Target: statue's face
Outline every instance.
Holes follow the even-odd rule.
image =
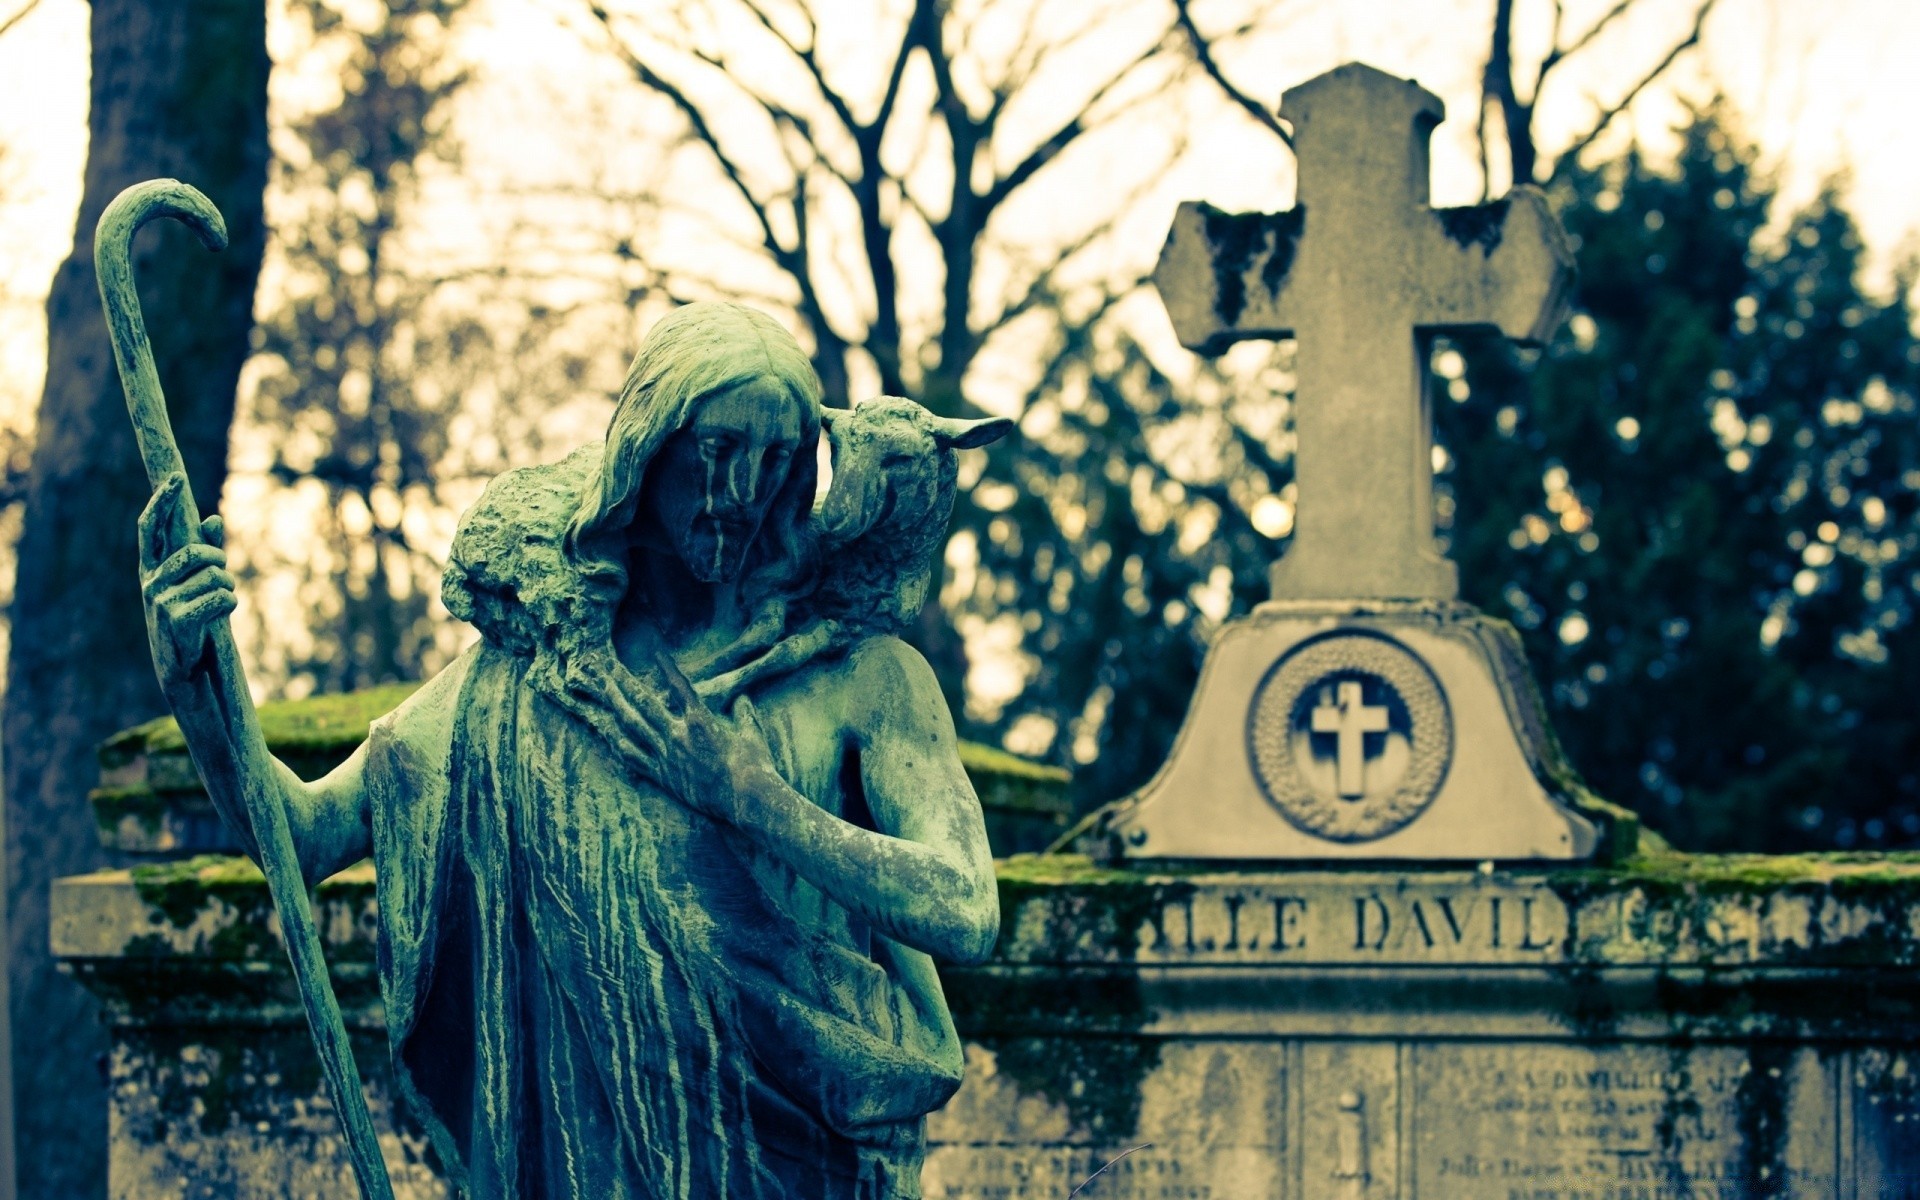
[[[675,551],[696,578],[709,583],[735,579],[774,499],[788,479],[805,428],[802,407],[779,383],[757,378],[702,400],[691,423],[671,436],[649,466],[643,496],[642,535]]]

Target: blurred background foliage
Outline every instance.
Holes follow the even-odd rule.
[[[1656,168],[1637,153],[1566,173],[1553,196],[1579,248],[1578,312],[1534,364],[1501,347],[1464,345],[1436,356],[1437,420],[1445,450],[1438,514],[1470,600],[1520,626],[1564,744],[1595,790],[1632,807],[1686,848],[1779,851],[1920,844],[1920,642],[1912,621],[1920,576],[1919,348],[1908,303],[1914,268],[1900,269],[1889,297],[1862,293],[1862,243],[1835,185],[1798,213],[1776,212],[1771,182],[1755,172],[1735,114],[1716,104],[1695,113],[1676,162]]]
[[[1915,674],[1917,345],[1902,273],[1887,297],[1861,291],[1862,248],[1837,183],[1799,213],[1780,213],[1733,110],[1719,102],[1695,110],[1675,158],[1542,159],[1499,55],[1489,64],[1482,140],[1546,187],[1579,247],[1577,314],[1543,352],[1444,338],[1433,345],[1438,533],[1461,565],[1467,599],[1519,626],[1564,742],[1591,784],[1687,848],[1776,850],[1920,844],[1920,709],[1905,700]],[[844,92],[820,60],[811,14],[744,6],[754,35],[795,70],[794,88],[737,68],[688,5],[647,28],[607,8],[583,9],[577,24],[677,128],[676,151],[702,162],[717,198],[698,215],[732,239],[745,267],[675,257],[660,208],[612,225],[588,253],[628,265],[621,302],[642,313],[688,299],[733,295],[784,312],[812,347],[833,403],[886,389],[959,413],[995,338],[1031,365],[1015,389],[1022,435],[969,459],[941,599],[916,638],[940,672],[965,733],[1071,768],[1088,807],[1137,787],[1166,756],[1212,630],[1265,597],[1265,568],[1292,528],[1290,345],[1242,345],[1220,362],[1171,361],[1124,314],[1152,291],[1096,251],[1130,228],[1126,179],[1042,254],[1020,243],[1019,201],[1118,118],[1203,75],[1245,103],[1216,60],[1184,5],[1110,61],[1073,67],[1070,104],[1009,141],[998,125],[1026,90],[1060,94],[1048,60],[1077,30],[981,59],[967,24],[930,0],[901,23],[873,94]],[[465,80],[441,53],[458,0],[408,0],[356,31],[322,1],[307,6],[315,46],[333,41],[347,81],[336,103],[283,127],[270,211],[286,282],[261,316],[237,442],[273,430],[268,487],[307,493],[316,547],[276,555],[271,537],[241,544],[258,611],[306,611],[300,628],[252,632],[269,679],[297,694],[420,676],[458,649],[434,597],[451,512],[493,470],[543,450],[534,413],[618,372],[641,320],[604,343],[554,350],[579,305],[538,303],[521,270],[422,276],[388,247],[403,241],[422,175],[460,161],[446,102]],[[1177,130],[1156,144],[1128,143],[1134,176],[1146,179],[1182,152]],[[929,252],[946,277],[918,304],[906,277]],[[865,308],[835,308],[827,277],[851,273]],[[949,159],[931,191],[916,171],[928,154]],[[496,309],[517,297],[528,318],[504,328]]]

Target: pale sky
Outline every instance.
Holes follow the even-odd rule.
[[[1699,49],[1639,101],[1617,133],[1636,131],[1657,146],[1680,112],[1677,96],[1703,98],[1718,87],[1731,98],[1791,197],[1804,198],[1836,171],[1849,173],[1848,198],[1862,223],[1879,278],[1920,227],[1920,135],[1910,115],[1920,109],[1920,4],[1909,0],[1721,0]],[[43,365],[39,308],[51,275],[69,247],[85,151],[87,9],[83,0],[44,0],[0,42],[0,283],[7,291],[0,318],[0,419],[18,423],[37,397]],[[1271,101],[1285,87],[1353,58],[1417,80],[1447,100],[1452,117],[1434,138],[1434,202],[1455,205],[1479,198],[1470,122],[1492,0],[1280,0],[1265,7],[1266,33],[1222,52],[1225,68],[1249,91]],[[1587,122],[1593,98],[1611,99],[1687,26],[1693,0],[1641,0],[1631,16],[1563,68],[1541,109],[1542,150],[1554,151]],[[1279,207],[1291,200],[1291,165],[1245,121],[1222,120],[1192,131],[1192,152],[1164,182],[1168,203],[1186,194],[1230,207]],[[556,29],[553,15],[567,0],[478,0],[468,51],[520,80],[544,74],[560,84],[577,79],[579,42]],[[1546,0],[1519,0],[1523,36],[1542,37]],[[1567,28],[1578,29],[1610,5],[1606,0],[1570,0]],[[1198,5],[1202,26],[1230,24],[1234,0]],[[1143,256],[1157,249],[1158,233],[1142,228]],[[1142,19],[1157,19],[1158,0],[1141,0]],[[23,0],[0,0],[2,22]],[[858,57],[860,45],[841,43],[840,54]],[[831,17],[839,0],[815,5]]]

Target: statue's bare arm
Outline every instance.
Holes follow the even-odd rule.
[[[204,685],[209,630],[235,610],[234,582],[227,570],[220,518],[210,518],[201,525],[204,541],[183,547],[165,545],[163,531],[170,524],[162,506],[176,501],[174,492],[162,491],[141,515],[141,579],[151,648],[160,684],[190,749],[229,737],[228,728],[217,707],[213,692]],[[307,783],[276,759],[274,765],[302,873],[310,885],[367,856],[371,849],[368,803],[363,784],[365,745],[323,780]],[[250,859],[260,860],[248,813],[231,802],[228,789],[209,789],[225,820],[240,836]]]
[[[711,732],[694,726],[682,760],[720,760],[728,777],[689,779],[678,789],[684,798],[729,822],[855,914],[895,940],[947,961],[976,964],[991,952],[999,924],[997,887],[980,805],[960,761],[952,720],[931,670],[919,654],[894,638],[877,638],[864,643],[850,656],[836,690],[842,699],[847,753],[857,754],[860,778],[876,830],[869,830],[829,813],[793,789],[774,771],[757,734],[703,747]]]
[[[921,876],[895,875],[880,862],[892,899],[920,925],[940,931],[944,958],[958,962],[982,962],[991,952],[1000,927],[997,882],[981,806],[960,758],[952,717],[931,667],[917,651],[893,637],[865,641],[849,658],[853,679],[849,694],[861,703],[852,727],[866,802],[883,842],[891,846],[910,845],[931,848],[934,856],[920,865]]]

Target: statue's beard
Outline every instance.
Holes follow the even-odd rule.
[[[705,513],[694,516],[681,539],[681,555],[689,570],[696,578],[705,583],[729,582],[739,575],[757,527],[755,523],[722,521]]]

